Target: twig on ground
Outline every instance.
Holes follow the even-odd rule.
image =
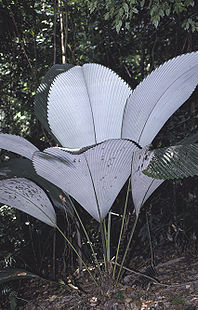
[[[198,279],[196,280],[189,281],[184,283],[170,284],[161,283],[158,279],[152,277],[145,274],[141,272],[136,271],[123,266],[123,269],[131,273],[133,273],[142,277],[144,277],[149,279],[154,282],[153,283],[153,284],[161,286],[170,287],[178,287],[198,282]],[[117,263],[118,267],[119,266],[121,265]],[[114,264],[116,263],[112,262],[110,263]]]

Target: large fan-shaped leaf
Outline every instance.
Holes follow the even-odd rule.
[[[45,193],[41,188],[31,181],[27,179],[23,178],[16,178],[12,179],[8,179],[0,180],[0,202],[7,205],[11,206],[24,212],[34,217],[51,226],[54,224],[50,221],[56,222],[56,217],[55,212],[51,203],[49,199]]]
[[[22,178],[27,178],[33,181],[38,185],[42,187],[47,193],[53,203],[54,206],[62,209],[63,208],[63,204],[60,198],[61,197],[63,197],[65,202],[64,207],[70,213],[70,215],[73,210],[69,200],[60,189],[46,180],[36,174],[31,161],[27,159],[21,158],[17,158],[1,163],[0,164],[0,180],[3,179],[11,178],[15,177]]]
[[[135,141],[143,147],[151,143],[156,135],[168,119],[188,98],[192,93],[198,83],[198,52],[194,52],[188,54],[182,55],[170,60],[162,65],[154,71],[138,85],[128,100],[125,111],[123,125],[122,137],[130,139]]]
[[[117,75],[109,69],[97,64],[86,64],[81,67],[77,66],[64,73],[58,75],[51,86],[48,98],[48,121],[53,134],[60,141],[62,145],[68,148],[79,148],[98,143],[108,139],[115,139],[121,137],[121,130],[123,114],[126,101],[131,93],[129,86]]]
[[[131,179],[132,195],[136,211],[136,213],[138,213],[141,207],[152,194],[164,181],[165,180],[154,179],[144,174],[143,172],[147,167],[149,162],[152,157],[151,150],[150,152],[147,146],[145,149],[139,150],[135,152],[132,158],[132,166]],[[197,142],[198,138],[198,134],[197,133],[189,136],[182,140],[180,143],[185,144],[186,146],[190,143],[194,143]]]
[[[35,152],[33,159],[33,163],[37,173],[65,191],[77,200],[96,220],[100,221],[100,218],[104,218],[111,207],[114,201],[130,174],[131,161],[131,157],[134,150],[137,150],[137,146],[130,141],[118,139],[120,140],[109,140],[94,147],[89,149],[83,153],[74,155],[59,148],[50,148],[43,152]]]
[[[0,133],[0,148],[1,148],[5,150],[10,151],[25,157],[29,159],[32,159],[32,156],[35,151],[38,151],[38,148],[36,147],[31,143],[25,139],[19,136],[12,135],[10,134],[6,134]]]
[[[165,179],[163,180],[172,179],[183,178],[191,176],[198,175],[198,144],[190,144],[188,145],[179,145],[158,149],[150,152],[148,161],[146,161],[144,166],[143,171],[146,175],[158,179]]]
[[[74,66],[70,64],[56,64],[52,66],[52,67],[46,74],[42,82],[37,91],[36,97],[35,100],[35,113],[37,117],[45,128],[46,130],[50,131],[47,119],[47,99],[50,87],[56,76],[68,70]]]

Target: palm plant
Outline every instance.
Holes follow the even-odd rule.
[[[36,98],[35,111],[37,116],[44,126],[55,138],[61,147],[54,147],[48,148],[41,152],[23,138],[5,134],[0,134],[0,147],[29,159],[33,165],[37,175],[49,182],[71,196],[100,223],[103,234],[103,243],[106,268],[110,257],[107,246],[108,241],[104,231],[103,221],[121,189],[131,174],[131,184],[132,194],[137,216],[121,265],[122,268],[133,234],[141,207],[154,191],[163,181],[146,176],[143,172],[150,161],[151,157],[155,158],[158,151],[153,153],[144,149],[151,142],[168,119],[188,98],[194,90],[198,82],[198,52],[182,55],[168,61],[155,70],[132,91],[129,86],[112,71],[100,65],[94,64],[87,64],[82,66],[62,65],[56,65],[48,72],[38,90]],[[35,185],[20,178],[15,180],[3,180],[4,190],[11,189],[18,194],[11,197],[7,191],[7,197],[3,190],[0,193],[0,202],[17,207],[18,196],[27,195],[25,188],[30,185],[29,192],[34,191]],[[42,194],[43,201],[36,199],[37,209],[45,214],[45,222],[49,224],[49,220],[56,226],[53,207],[43,203],[47,198]],[[41,219],[36,212],[30,213],[30,208],[26,208],[24,203],[21,208],[26,212]],[[121,230],[116,257],[117,262],[122,231]],[[198,174],[197,163],[195,163],[193,173]],[[122,228],[126,219],[123,215]],[[191,156],[193,160],[197,151],[196,146],[196,152]],[[31,200],[31,193],[27,198]],[[184,176],[180,173],[180,177]],[[74,205],[74,209],[78,216]],[[120,269],[117,280],[120,274]]]

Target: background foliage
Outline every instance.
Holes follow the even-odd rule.
[[[198,21],[197,16],[198,2],[189,0],[169,0],[165,1],[157,0],[144,1],[130,0],[126,1],[98,0],[75,0],[71,1],[42,0],[38,1],[6,0],[0,0],[0,77],[1,81],[0,98],[0,131],[7,133],[19,135],[24,137],[41,149],[50,144],[55,145],[54,141],[46,133],[34,116],[34,100],[37,88],[43,76],[54,63],[65,63],[82,64],[86,62],[94,62],[102,64],[114,70],[134,88],[143,78],[157,66],[169,59],[181,54],[198,50]],[[145,218],[147,209],[154,248],[166,244],[174,244],[180,248],[193,244],[193,251],[197,252],[197,216],[198,190],[196,177],[188,180],[165,183],[153,196],[142,211],[139,228],[135,242],[138,250],[139,241],[146,254],[148,250],[148,229]],[[28,268],[46,276],[52,276],[53,254],[53,237],[56,241],[56,265],[63,277],[74,265],[76,261],[69,250],[59,237],[54,235],[45,225],[19,212],[2,206],[0,210],[0,231],[1,265],[5,265],[9,257],[9,264]],[[197,92],[195,92],[188,101],[167,123],[155,139],[154,145],[158,147],[172,144],[197,131],[198,105]],[[75,223],[66,217],[63,221],[60,216],[60,223],[75,242],[77,240],[78,230]],[[90,225],[90,230],[97,250],[99,246],[98,228],[91,218],[87,220],[87,215],[81,209],[82,215]],[[112,209],[119,215],[123,206],[124,196],[122,191]],[[119,233],[121,218],[113,215],[113,228],[115,237]],[[132,201],[130,201],[128,216],[130,230],[133,217]],[[2,162],[14,155],[2,152],[0,156]],[[82,247],[85,255],[89,256],[86,244],[82,243]],[[116,246],[112,240],[112,250]],[[127,229],[125,235],[127,240]],[[32,260],[27,259],[31,256]]]

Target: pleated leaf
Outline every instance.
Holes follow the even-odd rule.
[[[51,226],[54,226],[51,220],[56,223],[56,217],[54,209],[49,199],[43,190],[33,182],[27,179],[23,178],[15,178],[11,179],[6,179],[0,180],[0,203],[8,205],[24,212],[30,215]]]
[[[57,138],[63,146],[72,149],[80,148],[98,143],[108,139],[116,139],[121,137],[121,131],[124,109],[127,99],[131,93],[131,89],[119,76],[109,69],[97,64],[86,64],[81,67],[76,66],[66,72],[61,74],[56,77],[50,89],[48,99],[48,121],[52,132]]]
[[[42,124],[46,130],[50,132],[50,130],[47,119],[47,99],[50,87],[55,78],[60,74],[67,71],[68,70],[74,66],[70,64],[56,64],[52,66],[52,67],[46,74],[42,82],[37,91],[36,97],[35,100],[35,112],[36,116]]]
[[[18,178],[27,178],[31,180],[45,190],[47,194],[50,198],[54,206],[58,208],[63,209],[63,204],[60,198],[61,197],[63,197],[65,202],[64,207],[71,215],[72,211],[73,211],[69,200],[60,189],[46,180],[36,174],[31,161],[27,159],[21,158],[15,158],[17,159],[12,159],[8,161],[0,163],[0,180],[5,179],[17,177]]]
[[[25,139],[19,136],[8,134],[6,134],[0,133],[0,148],[1,148],[8,151],[13,152],[20,155],[25,157],[29,159],[32,159],[32,156],[35,151],[38,151],[38,148],[36,147],[31,143]]]
[[[137,151],[133,154],[132,161],[131,181],[132,195],[133,199],[135,208],[136,209],[136,213],[138,213],[141,207],[152,194],[164,181],[164,180],[155,179],[144,174],[143,172],[147,167],[149,162],[152,157],[152,154],[148,147],[145,148]],[[185,144],[186,146],[191,143],[196,143],[198,139],[198,137],[197,133],[189,136],[182,140],[180,143]]]
[[[143,173],[153,178],[166,180],[171,179],[176,179],[183,178],[191,176],[198,175],[198,144],[190,144],[188,145],[179,145],[158,149],[150,152],[149,161],[146,161],[146,166],[143,170]]]
[[[36,152],[33,158],[33,162],[36,172],[41,176],[59,187],[65,192],[66,192],[82,205],[82,207],[90,213],[92,217],[99,221],[105,217],[112,205],[118,194],[127,180],[130,174],[131,161],[131,157],[134,150],[137,150],[137,146],[130,141],[118,139],[120,140],[109,140],[94,147],[89,149],[83,153],[79,154],[73,154],[58,148],[50,148],[45,150],[45,152]]]
[[[155,70],[138,85],[128,100],[125,111],[123,123],[122,138],[130,139],[135,141],[143,147],[151,143],[164,124],[169,118],[190,96],[198,83],[198,52],[192,52],[194,53],[185,54],[172,59],[168,61]]]

